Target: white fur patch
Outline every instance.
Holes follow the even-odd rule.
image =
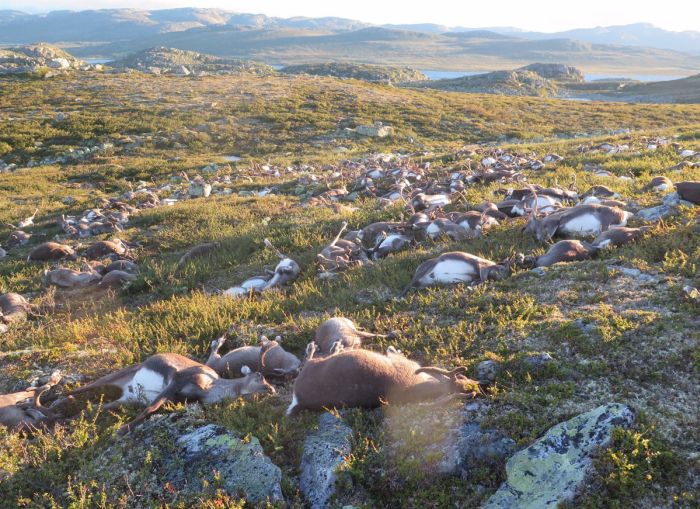
[[[572,219],[561,225],[560,230],[566,233],[575,234],[592,235],[596,235],[600,233],[602,228],[600,220],[592,214],[585,214]]]
[[[298,401],[295,393],[293,393],[293,398],[291,403],[288,408],[286,412],[286,415],[291,415],[291,414],[294,409],[298,404]]]
[[[606,239],[596,245],[598,248],[603,249],[609,247],[612,241],[611,239]]]
[[[379,248],[384,247],[386,247],[390,246],[393,241],[398,239],[402,239],[403,237],[399,234],[390,234],[380,243]]]
[[[474,267],[470,264],[465,262],[454,260],[446,260],[438,263],[429,274],[420,279],[419,283],[426,286],[438,283],[449,284],[464,282],[471,282],[474,278],[475,272]]]
[[[277,265],[276,270],[292,270],[295,262],[289,258],[285,258]]]
[[[247,280],[242,283],[241,287],[247,290],[252,288],[258,290],[262,288],[267,284],[267,280],[259,277],[255,277]]]
[[[146,368],[140,368],[134,375],[132,379],[125,384],[122,388],[123,393],[119,400],[121,402],[132,402],[151,403],[164,389],[167,385],[163,376],[158,373]]]

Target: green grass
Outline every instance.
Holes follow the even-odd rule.
[[[484,359],[496,359],[502,368],[488,396],[483,425],[499,429],[524,447],[558,422],[608,401],[621,401],[646,416],[631,430],[617,432],[611,445],[596,458],[596,474],[575,504],[599,508],[608,498],[620,507],[696,504],[692,443],[696,443],[698,334],[697,307],[683,298],[682,285],[699,286],[697,208],[684,208],[634,245],[601,253],[598,259],[552,267],[542,276],[527,272],[476,287],[431,288],[395,300],[421,262],[447,250],[462,250],[499,261],[517,252],[540,253],[547,248],[521,232],[523,220],[504,223],[482,238],[463,242],[429,242],[362,268],[349,269],[331,280],[318,279],[315,256],[347,220],[351,228],[402,217],[400,208],[379,209],[376,199],[359,198],[354,212],[299,207],[303,195],[317,195],[338,183],[302,184],[293,172],[274,177],[257,174],[252,163],[328,165],[373,152],[426,150],[416,160],[431,161],[436,179],[467,163],[453,151],[466,143],[485,142],[537,157],[556,151],[566,159],[554,169],[527,173],[528,181],[547,186],[576,184],[580,191],[602,183],[644,207],[654,205],[660,198],[641,189],[655,175],[666,174],[674,180],[700,180],[700,168],[664,172],[679,160],[672,148],[641,152],[645,137],[678,135],[684,147],[700,150],[700,107],[614,105],[403,90],[351,81],[303,78],[130,78],[108,75],[59,78],[43,81],[1,79],[0,119],[0,144],[5,162],[24,163],[76,147],[88,140],[117,141],[113,150],[76,164],[55,164],[0,174],[0,242],[4,242],[12,223],[40,208],[32,242],[0,262],[0,291],[22,291],[35,305],[33,318],[2,336],[0,389],[8,391],[37,374],[57,367],[86,381],[159,352],[173,351],[203,360],[214,337],[230,329],[233,345],[254,344],[259,334],[282,335],[285,348],[300,356],[322,320],[340,313],[367,329],[396,336],[370,342],[367,347],[382,351],[391,343],[422,363],[473,368]],[[434,444],[439,430],[454,419],[456,407],[442,408],[434,415],[420,407],[347,412],[343,417],[353,428],[353,452],[343,464],[337,503],[366,507],[477,507],[505,477],[502,464],[474,471],[469,479],[436,475]],[[246,160],[219,171],[232,176],[231,195],[184,201],[173,206],[141,211],[121,237],[139,243],[140,278],[122,293],[47,290],[41,274],[50,265],[25,263],[28,250],[60,232],[55,222],[60,215],[81,213],[99,198],[124,192],[142,180],[166,183],[183,170],[191,176],[226,153],[246,156]],[[91,461],[115,440],[114,430],[137,411],[131,408],[108,414],[92,408],[77,423],[26,439],[0,429],[0,498],[11,507],[131,507],[126,486],[97,484]],[[292,507],[304,506],[296,483],[304,435],[317,424],[310,412],[293,422],[283,416],[291,395],[288,386],[274,396],[222,403],[204,410],[205,419],[259,439],[267,455],[282,469],[284,495]],[[301,277],[289,288],[248,299],[230,300],[214,294],[278,262],[262,244],[265,237],[301,264]],[[381,120],[396,127],[399,135],[383,140],[344,138],[335,130],[341,120],[353,124]],[[197,500],[177,500],[177,494],[161,494],[163,507],[240,507],[213,487]],[[223,244],[215,254],[178,270],[177,260],[188,247],[209,240]],[[493,198],[502,184],[470,186],[450,211]],[[578,145],[611,141],[631,144],[632,151],[613,156],[579,152]],[[618,175],[634,175],[635,182],[596,177],[582,170],[585,163],[595,163]],[[655,276],[653,284],[625,276],[614,267],[619,263]],[[549,351],[555,362],[533,369],[527,355]],[[442,422],[432,437],[419,424],[436,418]],[[279,194],[260,197],[247,194],[274,185]],[[603,135],[603,130],[632,127],[632,135]],[[69,120],[56,122],[55,111],[67,111]],[[140,145],[117,143],[128,135]],[[168,406],[164,412],[183,412],[182,406]],[[666,469],[675,460],[685,467]]]

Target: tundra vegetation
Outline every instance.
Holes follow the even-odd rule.
[[[499,263],[521,253],[538,258],[550,247],[523,230],[528,217],[502,221],[478,236],[427,239],[380,259],[350,265],[332,277],[320,278],[317,256],[347,221],[348,230],[408,219],[404,203],[384,207],[378,198],[356,191],[340,170],[343,160],[363,161],[372,154],[410,154],[414,165],[429,165],[435,178],[471,168],[481,159],[471,151],[500,149],[545,160],[545,154],[559,153],[563,160],[521,172],[530,185],[576,187],[582,192],[602,184],[637,208],[656,206],[664,195],[643,187],[660,174],[675,182],[700,180],[696,152],[700,150],[700,105],[610,104],[402,89],[350,80],[303,76],[221,76],[185,77],[88,73],[50,78],[0,77],[0,241],[9,255],[0,261],[0,293],[22,293],[32,305],[26,320],[10,324],[0,338],[0,394],[27,389],[27,382],[60,370],[64,378],[58,390],[70,390],[160,353],[176,353],[204,362],[215,339],[226,333],[228,349],[257,344],[260,336],[280,337],[283,348],[301,359],[318,326],[333,316],[345,316],[373,336],[362,347],[382,353],[392,345],[423,366],[462,367],[474,379],[481,361],[494,361],[500,369],[480,400],[482,426],[500,431],[524,448],[554,425],[609,401],[624,403],[637,413],[632,429],[617,429],[609,446],[597,452],[594,472],[570,507],[689,507],[698,504],[697,427],[700,359],[698,305],[683,287],[700,287],[698,206],[679,205],[662,221],[648,224],[633,216],[627,226],[653,226],[633,243],[596,252],[596,257],[533,270],[513,266],[510,277],[488,279],[480,284],[415,289],[398,299],[421,263],[447,252],[462,251]],[[194,498],[174,488],[153,492],[145,472],[138,487],[96,471],[95,457],[120,440],[115,432],[142,411],[132,406],[107,411],[96,400],[74,419],[28,436],[0,428],[0,498],[7,507],[246,507],[211,485]],[[340,468],[336,503],[361,507],[479,507],[505,478],[503,463],[471,469],[465,477],[438,475],[440,434],[457,418],[463,400],[436,406],[343,410],[343,419],[352,429],[352,450]],[[139,267],[127,284],[60,288],[47,285],[45,271],[60,266],[80,271],[84,249],[62,261],[26,261],[31,250],[57,237],[75,247],[79,240],[65,236],[60,217],[79,216],[99,199],[121,196],[147,185],[180,185],[183,173],[226,182],[227,191],[139,210],[117,236],[129,246],[129,259]],[[305,506],[298,484],[300,455],[305,435],[317,426],[317,414],[303,410],[293,421],[284,415],[291,400],[291,381],[271,395],[224,401],[201,407],[205,420],[259,441],[266,455],[282,469],[283,507]],[[233,299],[218,293],[280,263],[264,239],[302,268],[298,278],[286,286]],[[494,181],[467,184],[443,209],[462,212],[485,201],[501,201],[503,188],[521,185]],[[345,129],[377,122],[394,127],[394,135],[383,138],[357,136]],[[14,227],[38,209],[27,243],[7,246]],[[190,248],[216,242],[217,248],[179,263]],[[108,232],[80,240],[85,246],[116,237]],[[336,200],[318,198],[345,185],[349,192]],[[167,403],[160,412],[182,414],[185,405]],[[95,145],[103,148],[75,158],[65,156]],[[606,143],[629,150],[585,150]],[[531,359],[547,352],[553,361],[538,364]]]

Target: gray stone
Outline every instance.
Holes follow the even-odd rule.
[[[626,276],[638,279],[642,281],[649,282],[653,282],[657,280],[654,276],[644,273],[638,269],[634,268],[621,267],[613,266],[608,266],[607,269],[617,271]]]
[[[335,492],[336,474],[337,469],[351,451],[350,439],[352,434],[352,429],[333,415],[326,412],[319,417],[319,429],[306,436],[301,462],[300,488],[310,505],[311,509],[319,509],[327,507],[330,499]]]
[[[509,456],[516,448],[515,441],[505,436],[502,432],[492,429],[482,429],[478,422],[466,422],[456,430],[456,437],[451,437],[451,442],[446,446],[444,459],[438,465],[439,471],[444,474],[451,474],[462,473],[462,475],[468,475],[470,469],[479,466],[497,464]]]
[[[480,381],[491,381],[495,380],[497,374],[501,368],[498,362],[491,360],[486,360],[479,363],[476,368],[477,378]]]
[[[510,508],[537,509],[556,508],[560,504],[573,498],[577,489],[592,470],[592,455],[597,448],[606,446],[610,441],[614,427],[631,425],[634,415],[626,405],[611,403],[596,408],[552,427],[545,435],[526,448],[518,452],[509,459],[506,465],[507,479],[482,507],[482,509],[501,509]]]
[[[657,221],[664,218],[677,213],[676,209],[671,206],[665,204],[645,209],[638,211],[636,215],[647,221]]]
[[[183,413],[153,416],[126,436],[121,437],[86,466],[85,474],[78,474],[79,478],[92,479],[110,484],[123,483],[148,498],[159,499],[168,493],[168,483],[187,497],[198,497],[207,483],[235,497],[242,493],[251,502],[282,501],[281,471],[264,453],[259,441],[254,437],[244,439],[224,427],[206,423],[201,417],[201,408],[197,405],[189,405]]]
[[[539,368],[544,366],[554,361],[553,357],[547,352],[541,353],[532,353],[527,355],[524,360],[528,365],[534,368]]]
[[[194,197],[209,197],[211,193],[212,189],[211,185],[207,183],[192,182],[188,188],[188,192],[189,196]]]

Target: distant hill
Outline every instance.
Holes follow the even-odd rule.
[[[433,80],[407,84],[406,86],[412,87],[475,93],[487,93],[518,96],[554,96],[559,94],[561,86],[568,83],[579,83],[584,81],[583,73],[576,68],[560,64],[547,64],[537,63],[513,70],[506,70],[452,79]]]
[[[37,15],[8,10],[0,11],[0,44],[32,43],[39,40],[59,43],[74,54],[84,58],[117,58],[149,48],[164,46],[214,55],[263,61],[272,64],[304,64],[334,61],[412,67],[421,69],[487,71],[519,67],[533,61],[571,65],[593,72],[603,73],[687,75],[697,73],[700,68],[700,32],[669,32],[647,25],[586,29],[556,34],[525,32],[513,28],[471,29],[426,23],[418,24],[378,26],[354,20],[334,17],[312,18],[305,17],[279,18],[256,14],[231,12],[219,9],[181,8],[163,10],[113,9],[78,11],[58,11]],[[697,50],[697,56],[690,56],[684,52]],[[653,48],[655,44],[666,49]]]
[[[43,70],[61,71],[83,69],[91,69],[91,66],[73,56],[67,52],[57,47],[45,44],[36,44],[32,45],[22,46],[0,49],[0,74],[30,74],[39,72]]]
[[[428,78],[422,73],[414,69],[407,67],[395,67],[364,64],[334,63],[325,63],[323,64],[303,64],[284,67],[279,71],[288,74],[304,74],[342,78],[350,78],[373,82],[401,83],[415,81],[425,80]]]
[[[215,55],[256,60],[271,64],[343,62],[412,67],[420,69],[495,70],[520,67],[531,62],[560,63],[585,69],[589,72],[648,73],[651,68],[657,73],[692,74],[700,65],[700,57],[690,57],[686,54],[660,49],[601,45],[567,39],[539,40],[524,39],[485,31],[439,34],[373,27],[338,32],[293,28],[258,28],[224,25],[216,25],[97,45],[70,47],[71,52],[82,57],[103,56],[121,56],[151,47],[165,46]]]
[[[695,54],[700,54],[700,31],[689,31],[677,32],[664,30],[647,23],[640,23],[627,25],[578,29],[555,33],[543,33],[518,31],[517,36],[525,38],[550,39],[555,38],[566,38],[580,40],[600,44],[626,45],[652,47],[672,50]]]
[[[274,69],[268,65],[246,60],[220,57],[172,48],[159,47],[145,50],[108,64],[116,69],[132,69],[153,74],[199,75],[208,74],[243,74],[266,75],[274,73]]]

